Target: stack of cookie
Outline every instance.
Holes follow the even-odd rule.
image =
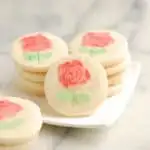
[[[123,77],[130,59],[130,56],[128,50],[128,45],[127,41],[123,35],[114,31],[106,30],[103,30],[99,31],[91,31],[83,33],[82,33],[77,36],[70,42],[69,47],[70,54],[75,56],[76,55],[89,56],[93,59],[97,61],[101,64],[102,64],[105,69],[107,73],[108,83],[108,96],[112,96],[115,95],[121,91],[122,87]]]
[[[12,57],[14,61],[18,72],[17,85],[23,90],[31,94],[37,95],[40,96],[44,95],[44,81],[46,73],[53,63],[63,57],[68,56],[68,47],[66,43],[63,40],[56,36],[49,33],[31,33],[33,34],[26,35],[21,37],[14,42],[13,47],[12,53]]]
[[[115,95],[121,91],[122,89],[122,85],[125,75],[127,67],[128,63],[129,65],[130,60],[130,56],[128,56],[130,55],[126,56],[126,60],[121,60],[123,61],[118,62],[118,64],[114,64],[111,66],[109,66],[105,67],[106,73],[107,71],[108,85],[109,89],[108,91],[108,95],[109,97]]]

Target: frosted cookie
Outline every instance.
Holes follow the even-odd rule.
[[[34,33],[23,36],[18,39],[13,43],[12,56],[16,64],[18,64],[24,68],[28,70],[33,71],[33,70],[36,72],[47,71],[51,64],[52,63],[58,60],[63,57],[68,56],[68,47],[66,43],[63,40],[56,36],[49,33],[44,32],[38,33]]]
[[[20,76],[25,79],[33,82],[44,82],[45,77],[46,73],[47,72],[35,72],[27,71],[19,67],[17,67],[17,70]]]
[[[18,77],[17,81],[16,82],[17,87],[26,92],[32,95],[40,96],[44,96],[44,83],[33,82],[22,78],[23,77]]]
[[[31,102],[30,101],[15,97],[0,97],[0,150],[23,150],[29,148],[28,146],[32,144],[30,142],[34,141],[35,137],[36,139],[41,128],[42,122],[42,116],[39,107],[35,104]]]
[[[111,86],[108,88],[108,97],[111,97],[116,95],[120,93],[122,89],[122,85],[120,84],[121,85]]]
[[[125,58],[127,54],[128,50],[128,45],[127,41],[123,35],[114,31],[108,30],[102,30],[98,31],[90,31],[85,33],[81,33],[81,34],[75,37],[69,45],[69,50],[72,55],[87,55],[93,58],[98,60],[102,65],[106,67],[111,66],[115,64],[117,64],[123,61]]]
[[[121,84],[123,81],[125,72],[121,72],[119,73],[118,73],[114,75],[108,77],[108,84],[109,86]]]
[[[94,112],[97,107],[104,101],[107,96],[107,91],[108,85],[107,76],[105,71],[103,67],[98,63],[88,57],[79,57],[81,56],[75,57],[71,56],[60,60],[53,64],[53,66],[48,72],[46,76],[44,85],[45,89],[45,94],[49,104],[55,111],[63,115],[68,116],[80,116],[89,115]]]

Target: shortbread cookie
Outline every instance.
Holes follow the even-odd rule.
[[[38,106],[32,102],[31,102],[28,100],[15,97],[0,97],[0,149],[7,150],[16,150],[15,148],[19,148],[17,150],[22,150],[23,146],[25,148],[26,146],[26,149],[29,145],[28,143],[38,136],[38,134],[41,128],[42,122],[42,116],[40,110]]]
[[[83,55],[83,56],[87,55],[97,60],[105,67],[111,66],[115,64],[117,64],[125,60],[125,58],[128,52],[128,45],[127,41],[123,35],[114,31],[108,30],[102,30],[98,31],[90,31],[85,33],[81,33],[81,34],[75,37],[69,45],[69,51],[70,51],[72,55]]]
[[[124,57],[125,58],[119,61],[118,60],[118,64],[116,61],[113,61],[115,62],[110,65],[105,65],[105,68],[107,72],[107,74],[111,75],[115,72],[116,68],[118,71],[119,69],[117,69],[119,66],[120,69],[121,71],[123,69],[123,65],[125,69],[131,62],[131,56],[129,52],[130,51],[127,51]],[[116,72],[117,74],[117,71]]]
[[[104,101],[107,96],[108,82],[106,73],[103,67],[98,63],[88,57],[79,57],[81,56],[75,57],[71,56],[64,59],[62,59],[53,64],[53,65],[48,72],[45,79],[45,94],[49,104],[55,111],[63,115],[68,116],[80,116],[89,115]]]
[[[127,63],[126,62],[122,62],[122,63],[116,65],[109,68],[106,68],[107,76],[111,76],[120,72],[124,72],[127,68]]]
[[[47,71],[51,64],[52,63],[58,60],[63,57],[68,56],[68,47],[66,43],[63,40],[56,36],[49,33],[42,32],[40,33],[34,33],[23,36],[16,40],[13,44],[12,56],[15,63],[20,65],[24,68],[30,71],[34,71],[33,70],[36,72]]]
[[[111,86],[117,85],[122,83],[124,79],[124,76],[125,72],[122,72],[118,73],[108,77],[108,85]]]
[[[44,82],[45,76],[46,76],[46,72],[33,72],[24,70],[23,68],[17,67],[17,70],[20,76],[25,79],[33,82]]]
[[[121,85],[111,86],[108,88],[108,97],[111,97],[116,95],[120,93],[122,89],[122,85],[120,84]]]
[[[109,67],[105,67],[106,71],[108,76],[111,76],[117,73],[119,73],[125,71],[130,63],[131,63],[131,57],[129,53],[126,55],[126,59],[123,61],[117,64],[113,65]]]
[[[44,96],[45,95],[44,92],[44,83],[40,83],[34,82],[24,79],[20,77],[18,77],[16,84],[19,89],[20,87],[20,90],[24,91],[32,95],[40,96]]]

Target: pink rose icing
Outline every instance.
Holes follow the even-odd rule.
[[[83,65],[79,60],[74,60],[66,62],[65,63],[60,65],[58,69],[59,73],[59,80],[60,82],[63,86],[68,88],[69,87],[77,85],[86,84],[88,80],[90,80],[91,75],[90,74],[89,72]]]
[[[24,37],[22,40],[22,45],[25,52],[38,52],[43,51],[47,49],[51,49],[52,45],[52,42],[46,37],[40,34],[35,34],[37,35],[27,36],[29,37]]]
[[[114,40],[108,32],[89,32],[85,34],[82,40],[82,46],[91,47],[105,47],[110,45],[108,44],[112,44],[114,41]]]
[[[0,121],[7,119],[8,119],[14,116],[19,112],[24,109],[19,105],[12,102],[8,100],[3,99],[5,100],[0,100]]]

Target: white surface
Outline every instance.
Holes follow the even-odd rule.
[[[37,103],[40,107],[43,115],[44,122],[47,124],[61,126],[71,127],[88,128],[93,128],[101,126],[109,126],[113,124],[120,116],[124,111],[126,105],[130,99],[131,96],[133,92],[139,76],[140,70],[140,63],[136,62],[132,62],[128,67],[125,77],[123,85],[123,89],[121,93],[117,95],[107,99],[106,100],[103,105],[101,105],[97,111],[92,115],[88,117],[74,118],[70,118],[61,116],[52,110],[45,99],[44,98],[32,97],[16,89],[16,87],[11,84],[7,90],[7,94],[9,94],[26,98],[30,99]]]

